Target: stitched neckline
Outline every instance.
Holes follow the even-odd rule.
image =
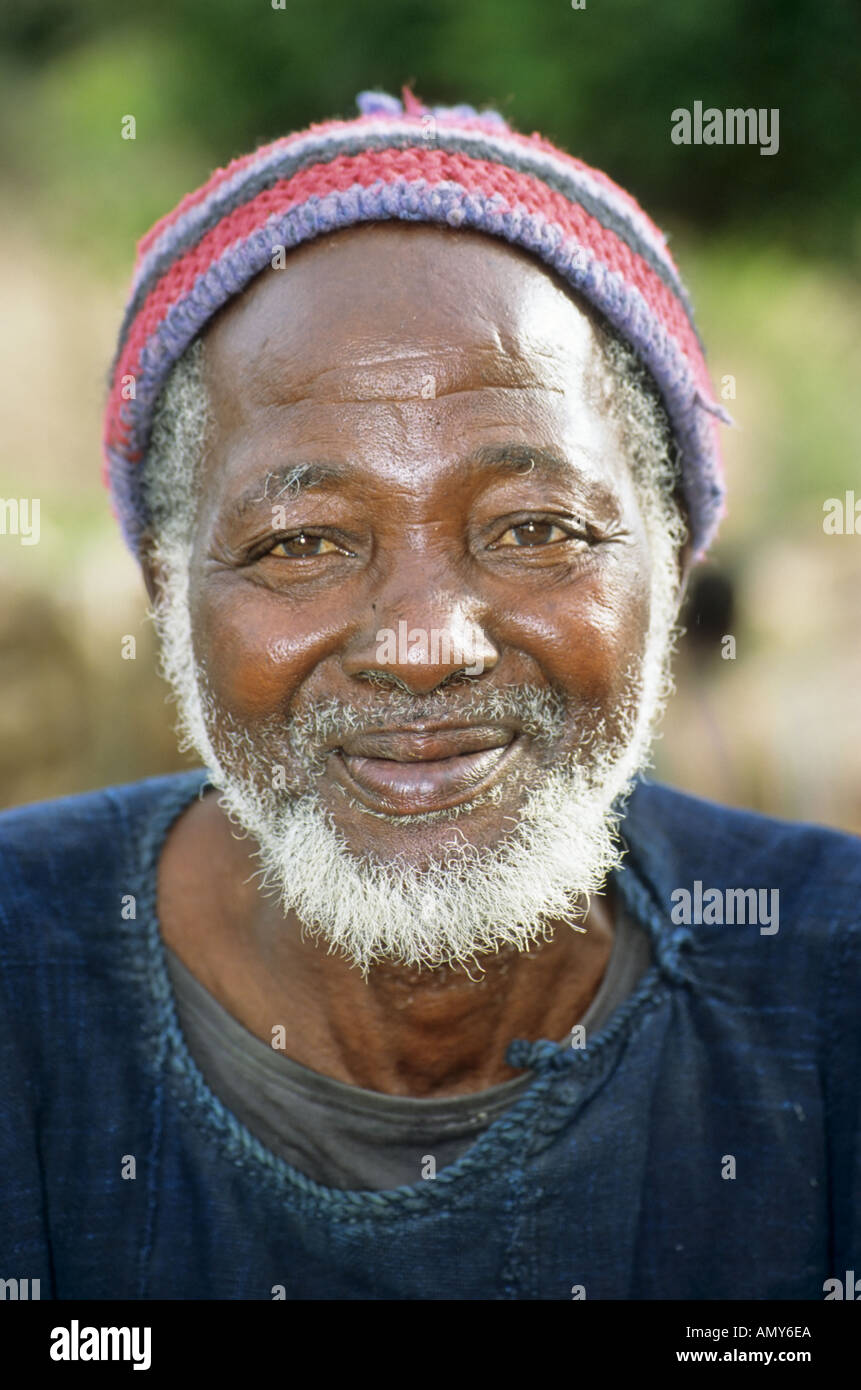
[[[141,976],[151,1011],[149,1055],[154,1060],[159,1080],[168,1072],[170,1088],[189,1119],[213,1141],[229,1162],[245,1171],[255,1170],[261,1181],[283,1198],[291,1196],[297,1210],[324,1212],[331,1219],[379,1218],[408,1210],[430,1212],[443,1203],[465,1206],[475,1198],[474,1175],[485,1184],[489,1165],[499,1158],[501,1145],[511,1150],[511,1165],[520,1166],[537,1117],[544,1113],[543,1134],[562,1126],[583,1089],[598,1082],[612,1065],[622,1035],[628,1032],[639,1015],[659,1005],[666,993],[666,979],[675,976],[666,922],[626,858],[626,871],[612,875],[615,887],[631,916],[650,933],[653,960],[633,991],[585,1050],[576,1050],[552,1039],[512,1040],[506,1055],[511,1065],[536,1072],[529,1086],[455,1161],[441,1169],[433,1179],[384,1190],[332,1188],[316,1182],[263,1144],[212,1090],[190,1052],[179,1021],[157,909],[158,863],[169,831],[177,819],[210,784],[205,768],[161,778],[164,788],[140,837],[139,892],[146,958]],[[556,1098],[551,1094],[564,1078],[569,1083]]]

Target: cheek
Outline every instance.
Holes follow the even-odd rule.
[[[626,673],[632,664],[638,665],[645,649],[650,613],[648,580],[639,570],[626,572],[579,582],[573,589],[550,590],[528,608],[521,605],[511,616],[510,640],[532,656],[547,681],[561,688],[574,700],[600,705],[609,712],[627,687]]]
[[[324,662],[332,647],[332,635],[316,621],[300,606],[293,608],[263,590],[230,578],[227,583],[218,578],[202,584],[191,596],[195,654],[206,673],[210,687],[221,705],[246,722],[286,712],[296,692]]]

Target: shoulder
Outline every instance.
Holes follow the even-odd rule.
[[[89,853],[106,847],[102,836],[107,833],[113,840],[121,838],[154,812],[173,803],[179,806],[190,799],[207,778],[203,768],[157,777],[7,809],[0,812],[0,855],[23,864],[32,861],[43,861],[47,855],[56,852],[68,854]]]
[[[710,802],[655,783],[640,780],[631,796],[621,828],[631,877],[623,889],[644,919],[651,920],[658,951],[705,991],[761,1013],[802,1005],[821,1021],[853,1010],[861,973],[861,838],[814,824],[792,822]]]
[[[178,813],[197,795],[207,779],[203,768],[185,772],[111,787],[6,810],[0,813],[0,926],[6,941],[4,956],[8,964],[8,950],[27,950],[28,929],[37,930],[43,939],[63,935],[63,929],[83,920],[94,926],[104,915],[106,896],[125,890]]]
[[[795,897],[799,906],[816,902],[817,912],[844,913],[853,920],[858,917],[861,882],[861,837],[808,822],[794,822],[716,803],[678,791],[662,784],[641,779],[634,788],[622,824],[623,838],[652,883],[663,891],[684,885],[691,878],[721,886],[776,888]]]

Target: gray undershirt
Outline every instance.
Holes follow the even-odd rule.
[[[425,1099],[390,1095],[350,1085],[313,1071],[257,1038],[227,1012],[169,948],[165,947],[180,1025],[191,1053],[214,1094],[269,1149],[321,1185],[342,1189],[384,1190],[415,1183],[432,1172],[427,1158],[433,1157],[436,1172],[455,1161],[508,1108],[524,1094],[534,1078],[528,1074],[478,1092],[446,1098]],[[652,961],[648,935],[622,912],[617,900],[615,939],[607,969],[591,1005],[576,1026],[584,1028],[589,1041],[630,994]]]

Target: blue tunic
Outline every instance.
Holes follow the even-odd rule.
[[[827,1279],[861,1267],[861,1145],[859,1132],[861,841],[847,835],[729,810],[641,780],[632,795],[622,828],[629,852],[614,881],[628,912],[651,933],[655,963],[603,1030],[582,1050],[548,1040],[511,1042],[507,1061],[532,1073],[531,1087],[456,1161],[431,1178],[390,1191],[358,1192],[321,1187],[266,1149],[207,1088],[178,1027],[156,914],[156,870],[168,827],[206,781],[201,770],[7,811],[0,816],[0,1279],[40,1279],[42,1298],[321,1299],[817,1299]],[[779,892],[779,930],[751,923],[679,922],[679,889],[694,897],[697,882],[707,890],[753,888]]]

